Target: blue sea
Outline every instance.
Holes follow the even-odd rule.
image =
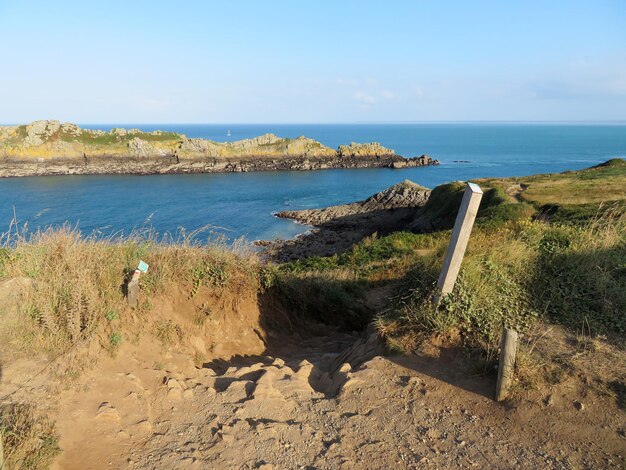
[[[593,125],[573,124],[450,124],[256,125],[227,124],[221,125],[151,125],[131,124],[81,125],[87,128],[108,130],[113,127],[139,128],[146,131],[161,129],[219,141],[231,141],[271,132],[283,137],[307,136],[331,147],[346,143],[376,141],[406,157],[427,154],[441,161],[439,166],[398,170],[385,169],[335,170],[322,171],[138,176],[132,175],[39,177],[0,179],[0,234],[7,229],[15,213],[20,224],[28,223],[28,231],[68,223],[88,235],[128,234],[134,229],[149,227],[161,234],[175,234],[181,227],[189,232],[208,225],[216,232],[232,240],[242,237],[248,240],[288,238],[305,231],[307,227],[272,216],[275,211],[321,207],[363,199],[396,183],[408,179],[430,188],[445,182],[497,176],[518,176],[574,170],[592,166],[612,158],[626,156],[626,124]]]

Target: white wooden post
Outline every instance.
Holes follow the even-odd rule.
[[[438,281],[437,286],[440,296],[451,293],[458,275],[477,213],[483,193],[480,187],[473,183],[467,183],[459,211],[456,218],[450,242],[444,258],[443,265]]]

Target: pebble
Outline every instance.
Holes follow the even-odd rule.
[[[170,388],[167,394],[167,398],[171,400],[180,400],[182,397],[182,390],[179,388]]]

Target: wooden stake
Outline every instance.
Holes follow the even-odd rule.
[[[139,285],[139,281],[140,271],[136,269],[131,279],[127,285],[127,297],[128,303],[131,308],[136,308],[138,303]]]
[[[500,357],[499,358],[499,364],[495,398],[497,402],[505,399],[508,393],[514,374],[514,368],[516,356],[518,333],[512,329],[504,328],[502,336]]]
[[[450,293],[452,291],[458,275],[467,246],[471,232],[478,210],[483,193],[480,187],[473,183],[467,183],[459,211],[456,218],[450,242],[445,255],[442,269],[438,281],[437,285],[440,296]]]

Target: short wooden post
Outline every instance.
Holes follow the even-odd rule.
[[[142,273],[146,274],[148,271],[149,265],[143,261],[140,261],[137,270],[136,268],[131,279],[128,283],[126,287],[127,300],[131,308],[136,308],[138,303],[139,285],[139,279]]]
[[[496,401],[501,401],[505,399],[508,393],[514,374],[514,367],[516,358],[516,354],[518,334],[515,330],[504,328],[501,343],[501,350],[499,360],[498,374],[495,397]]]
[[[138,303],[139,285],[139,281],[140,271],[136,269],[131,279],[127,285],[127,297],[128,303],[131,308],[136,308]]]
[[[467,183],[459,211],[456,218],[450,242],[446,252],[437,285],[439,296],[445,295],[449,293],[453,290],[467,246],[471,232],[478,210],[483,193],[480,187],[473,183]]]

